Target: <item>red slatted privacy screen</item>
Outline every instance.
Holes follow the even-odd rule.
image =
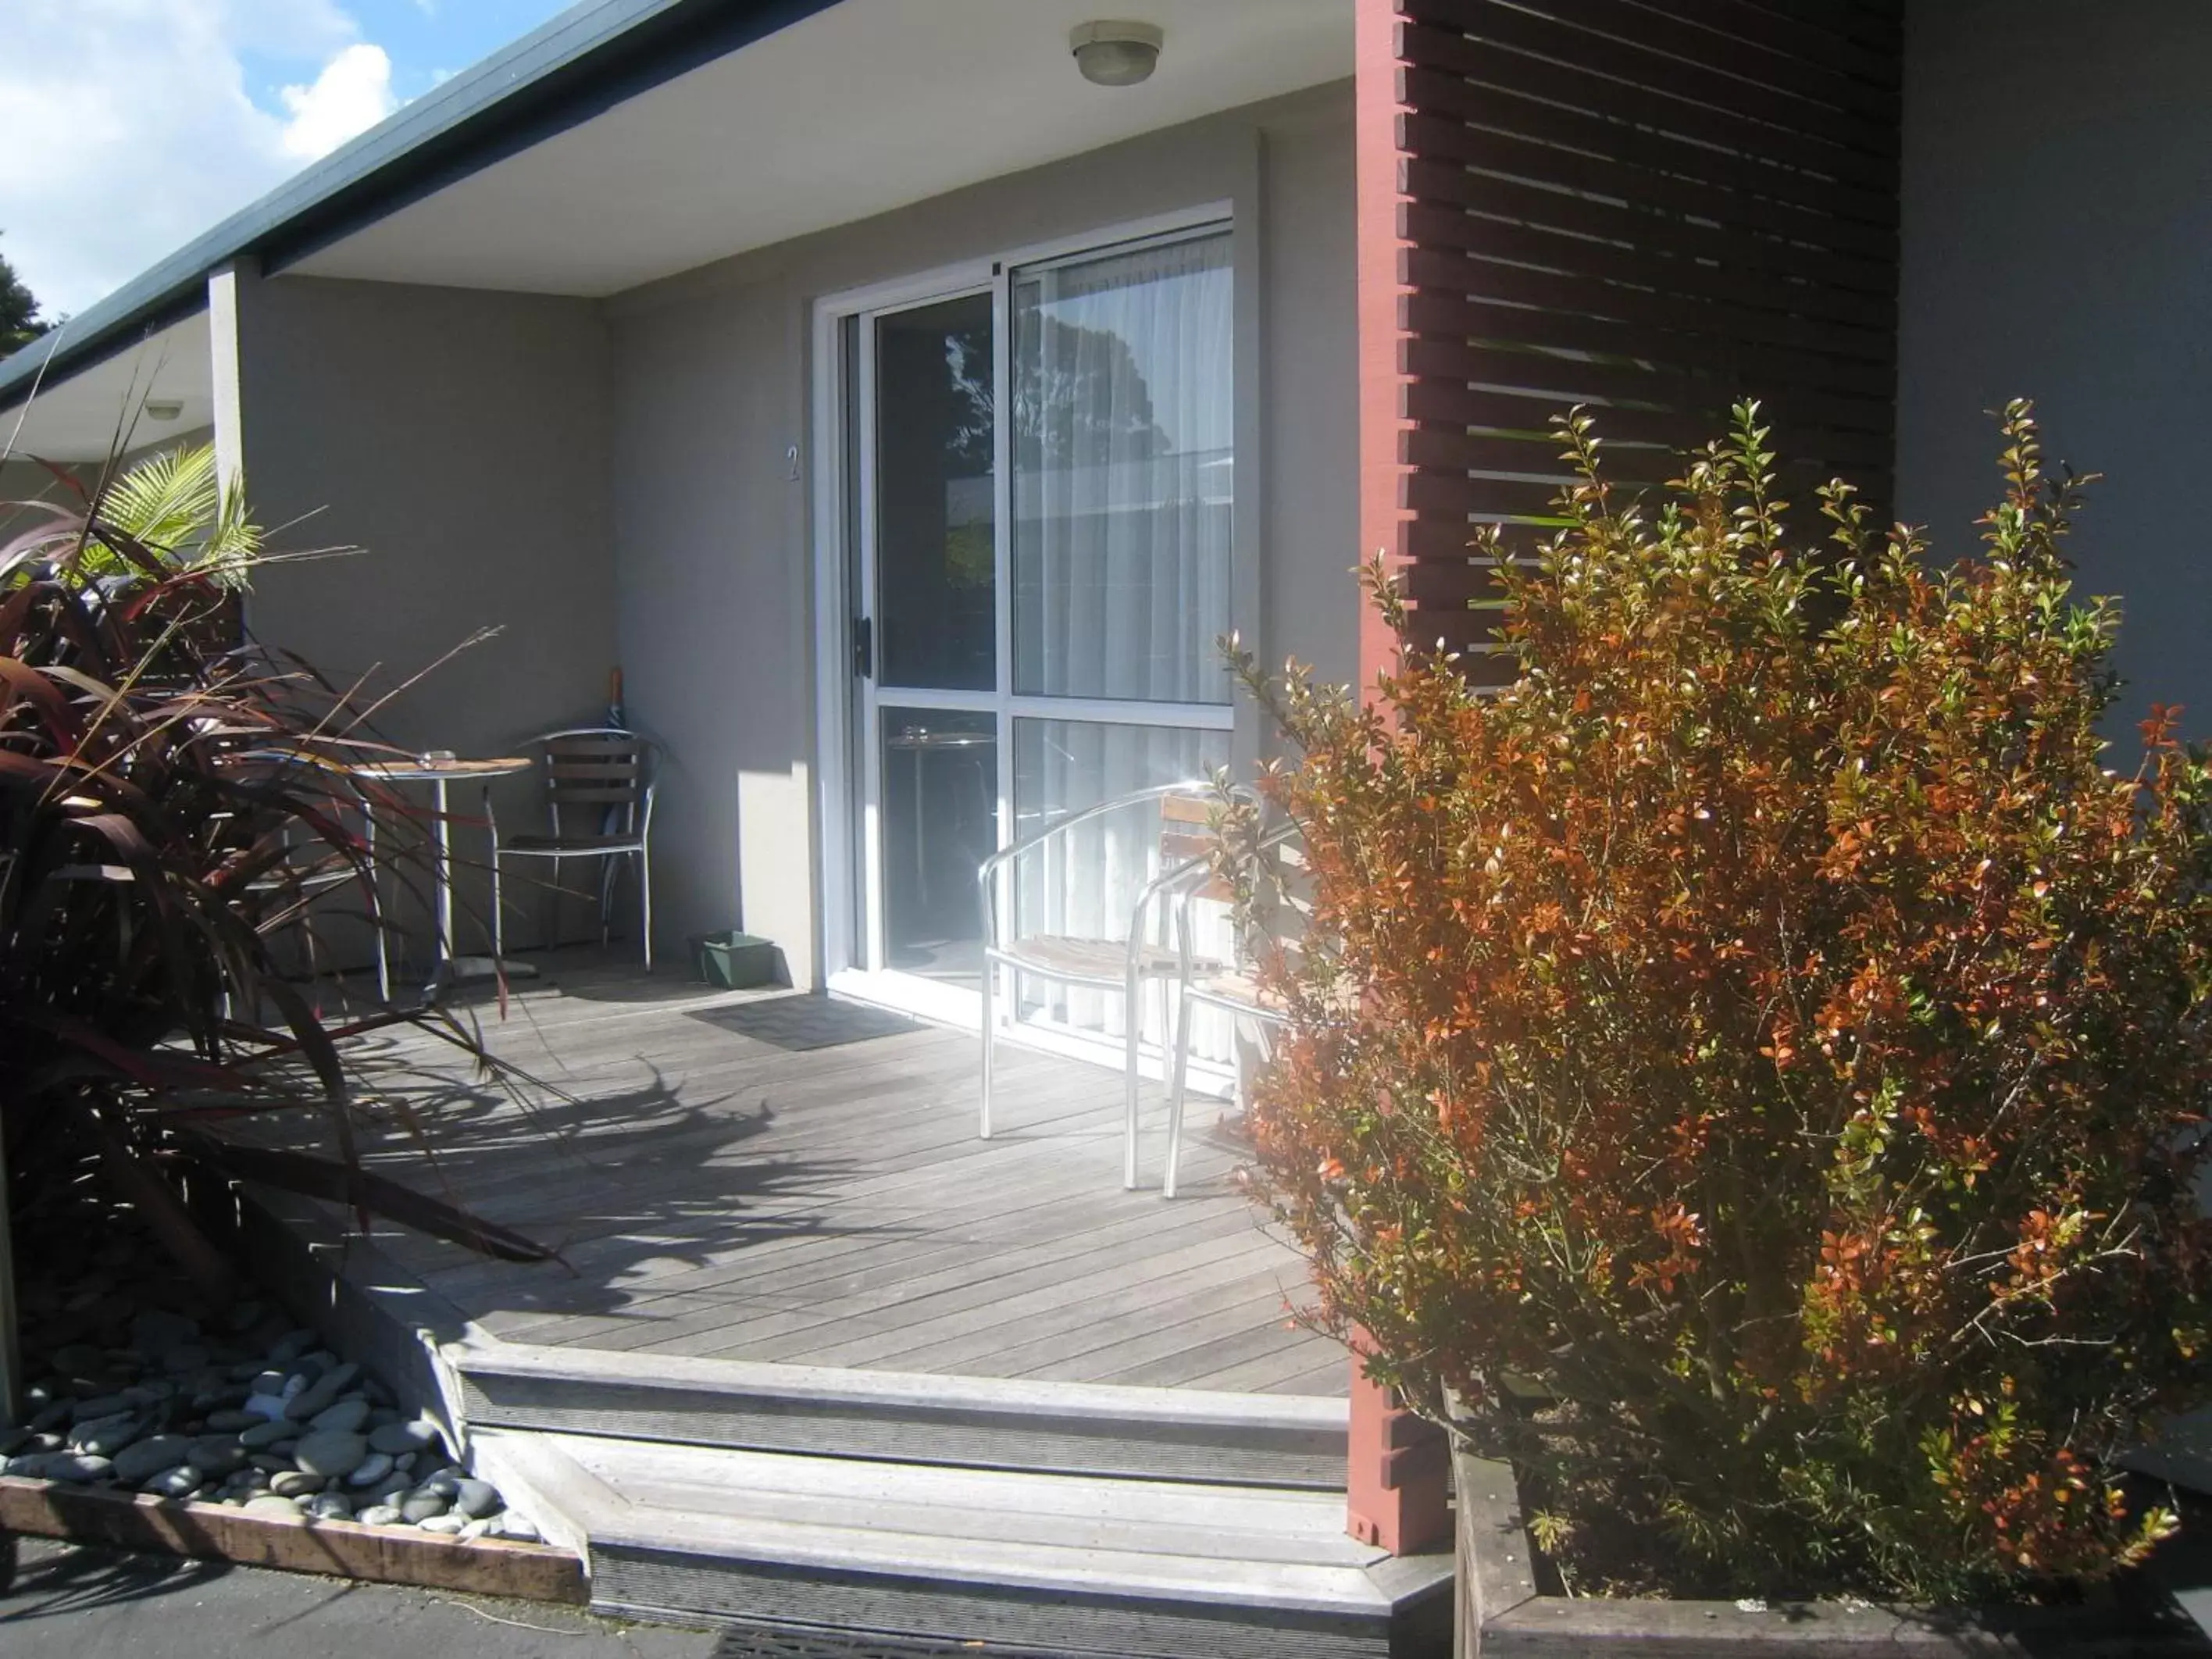
[[[1388,187],[1397,237],[1395,290],[1376,310],[1375,248],[1363,246],[1363,350],[1370,379],[1363,419],[1388,416],[1373,394],[1386,318],[1395,400],[1391,535],[1424,635],[1478,648],[1489,641],[1491,577],[1466,553],[1469,524],[1541,519],[1563,474],[1548,418],[1576,402],[1593,406],[1615,479],[1648,483],[1676,475],[1679,451],[1720,435],[1735,399],[1759,397],[1787,460],[1793,499],[1808,500],[1812,475],[1850,477],[1881,514],[1890,499],[1895,368],[1900,19],[1899,0],[1361,0],[1362,235],[1371,243]],[[1391,100],[1393,155],[1379,157],[1378,98]],[[1495,679],[1506,665],[1472,658],[1469,672]],[[1390,483],[1367,466],[1364,489]],[[1371,544],[1378,514],[1362,519]]]

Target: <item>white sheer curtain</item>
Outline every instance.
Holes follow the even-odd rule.
[[[1233,292],[1228,236],[1218,233],[1018,272],[1013,283],[1012,414],[1013,690],[1021,696],[1104,700],[1130,705],[1124,720],[1017,719],[1014,733],[1017,836],[1029,836],[1058,816],[1139,788],[1207,774],[1228,760],[1228,732],[1148,718],[1143,704],[1226,704],[1232,692],[1215,641],[1228,628],[1234,481]],[[1103,817],[1070,839],[1062,858],[1030,864],[1016,894],[1017,918],[1025,933],[1120,938],[1138,892],[1159,870],[1160,824],[1154,808]],[[1034,988],[1055,1017],[1114,1036],[1122,1030],[1121,999]]]
[[[1014,285],[1014,689],[1018,695],[1224,703],[1231,694],[1213,641],[1227,629],[1234,462],[1231,278],[1227,237],[1218,234],[1018,274]]]

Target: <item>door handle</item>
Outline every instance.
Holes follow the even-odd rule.
[[[875,673],[874,648],[872,617],[857,617],[852,619],[851,647],[854,674],[859,678],[873,679]]]

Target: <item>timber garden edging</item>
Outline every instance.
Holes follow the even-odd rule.
[[[1456,1436],[1451,1450],[1456,1496],[1455,1659],[1873,1659],[1876,1654],[1903,1659],[1983,1659],[1994,1655],[2036,1655],[2057,1659],[2156,1659],[2212,1651],[2194,1625],[2179,1612],[2108,1606],[1950,1611],[1850,1601],[1778,1604],[1565,1597],[1539,1591],[1515,1477],[1510,1464],[1474,1455]]]
[[[502,1540],[462,1540],[335,1521],[264,1517],[214,1504],[176,1501],[142,1494],[82,1490],[49,1480],[0,1475],[0,1531],[366,1581],[579,1605],[588,1600],[582,1561],[575,1554],[546,1545]]]

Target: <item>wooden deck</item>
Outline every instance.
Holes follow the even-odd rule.
[[[1164,1201],[1156,1189],[1164,1133],[1157,1089],[1146,1090],[1146,1191],[1121,1189],[1120,1074],[1073,1060],[1002,1048],[999,1135],[975,1137],[976,1039],[853,1005],[788,993],[714,994],[672,975],[565,959],[500,1018],[488,1003],[475,1006],[492,1050],[547,1085],[513,1097],[465,1077],[443,1050],[412,1036],[386,1054],[438,1153],[434,1172],[392,1115],[371,1156],[375,1166],[558,1248],[567,1265],[499,1264],[422,1236],[379,1228],[385,1252],[498,1338],[530,1344],[903,1371],[1341,1395],[1349,1373],[1343,1349],[1291,1323],[1288,1304],[1304,1292],[1304,1265],[1232,1183],[1233,1152],[1206,1133],[1218,1108],[1194,1100],[1180,1195]]]

